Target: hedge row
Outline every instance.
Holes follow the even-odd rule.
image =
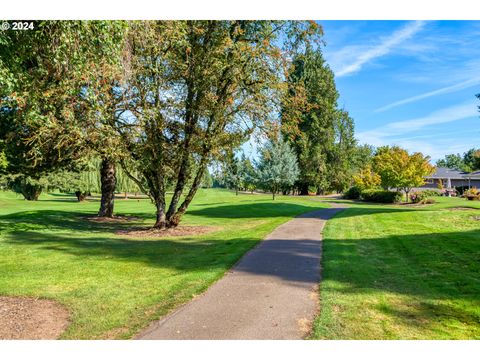
[[[349,199],[360,199],[368,202],[387,203],[391,203],[400,202],[402,199],[402,194],[399,192],[380,189],[374,189],[360,190],[358,187],[354,186],[344,193],[344,198]]]

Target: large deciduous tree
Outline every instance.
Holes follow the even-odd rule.
[[[443,167],[460,170],[467,170],[468,168],[464,162],[462,156],[459,154],[447,154],[449,155],[445,155],[444,159],[441,159],[436,162],[437,167]]]
[[[128,69],[126,110],[130,113],[116,123],[115,127],[127,146],[141,176],[133,178],[151,198],[156,207],[156,221],[154,227],[163,228],[177,226],[199,188],[205,170],[210,161],[217,158],[227,150],[240,145],[257,124],[271,117],[281,85],[285,62],[294,50],[305,46],[307,42],[318,41],[321,35],[319,27],[314,23],[306,22],[244,21],[159,21],[135,23],[131,30],[128,44],[129,52],[125,62]],[[167,207],[166,190],[168,185],[173,187],[173,194]]]
[[[369,164],[362,169],[357,172],[353,177],[353,183],[360,191],[368,189],[373,189],[379,187],[381,184],[381,177],[376,173],[372,170],[372,166]]]
[[[468,171],[480,170],[480,149],[471,148],[466,152],[465,152],[463,156],[463,161],[465,165],[465,170]]]
[[[115,114],[115,109],[111,107],[112,99],[117,97],[114,90],[121,73],[119,65],[125,27],[125,23],[116,21],[42,21],[35,23],[35,31],[7,31],[0,34],[1,51],[0,56],[1,108],[9,111],[9,122],[11,130],[5,134],[12,157],[21,153],[21,161],[13,162],[8,171],[20,178],[38,179],[55,169],[81,167],[83,162],[93,156],[99,155],[103,158],[112,157],[116,152],[119,144],[105,125]],[[21,129],[20,133],[14,129]]]

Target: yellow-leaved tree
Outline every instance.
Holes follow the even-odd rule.
[[[381,178],[378,174],[374,172],[371,165],[367,165],[366,167],[361,170],[355,175],[353,176],[353,180],[354,184],[359,190],[372,189],[381,185]]]
[[[390,146],[379,147],[373,161],[373,170],[381,177],[381,186],[386,189],[393,188],[404,191],[408,203],[408,195],[412,188],[422,186],[425,182],[425,177],[431,174],[435,171],[435,167],[430,164],[430,156],[425,156],[419,152],[413,153],[411,156],[408,151],[398,146],[388,147]]]

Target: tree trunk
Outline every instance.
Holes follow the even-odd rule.
[[[300,195],[309,195],[308,188],[308,184],[304,183],[302,183],[301,185],[300,183],[299,189]]]
[[[317,187],[316,195],[322,195],[323,192],[321,188],[319,187]]]
[[[189,205],[193,199],[197,191],[200,186],[202,177],[207,165],[206,164],[206,160],[207,159],[203,158],[199,166],[199,168],[189,191],[187,195],[184,200],[180,206],[172,216],[167,215],[167,227],[176,227],[180,222],[181,218],[186,211]]]
[[[102,159],[101,167],[100,171],[101,181],[101,190],[102,192],[100,208],[98,214],[99,217],[113,217],[114,205],[114,195],[116,184],[116,175],[115,162],[108,159]]]
[[[177,181],[173,196],[170,203],[169,208],[166,215],[168,219],[169,218],[172,217],[175,213],[178,203],[179,202],[187,181],[187,160],[185,160],[181,167],[177,176]]]
[[[88,194],[86,193],[88,192],[76,191],[75,194],[77,198],[78,201],[80,202],[85,200]]]
[[[160,204],[158,203],[156,204],[157,210],[156,217],[156,221],[154,225],[154,228],[159,229],[165,229],[167,224],[166,219],[165,208],[164,204]]]
[[[236,186],[235,191],[235,193],[238,197],[238,189]]]
[[[38,185],[34,185],[23,183],[21,186],[21,192],[25,199],[25,200],[32,201],[37,201],[42,191],[42,187]]]

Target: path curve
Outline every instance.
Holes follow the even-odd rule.
[[[321,232],[327,220],[343,209],[341,205],[335,204],[333,208],[321,209],[301,215],[278,227],[257,246],[251,250],[222,278],[211,286],[206,292],[177,310],[152,324],[136,336],[137,339],[301,339],[307,335],[318,307],[318,293],[317,289],[320,278]]]

